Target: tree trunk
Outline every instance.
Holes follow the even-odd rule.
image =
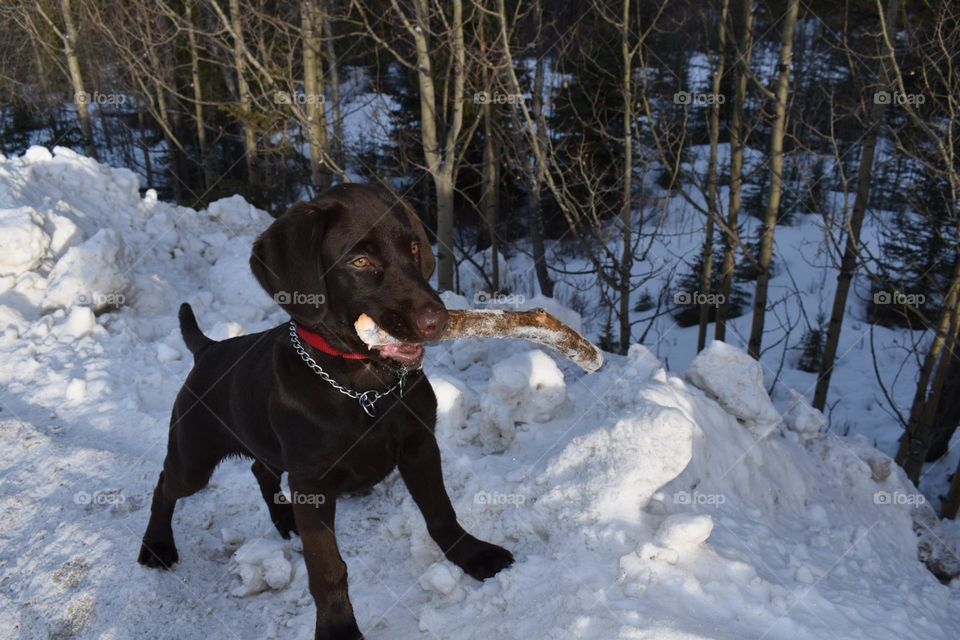
[[[324,91],[321,54],[320,56],[322,27],[320,14],[314,0],[302,0],[301,5],[301,20],[303,44],[303,68],[308,138],[311,150],[310,159],[312,181],[315,189],[321,192],[331,185],[331,174],[325,167],[325,157],[327,153],[327,131],[326,110],[323,101]],[[291,108],[300,109],[295,99]]]
[[[344,170],[345,159],[343,152],[343,126],[341,110],[340,82],[339,78],[338,59],[335,47],[332,26],[332,15],[329,9],[331,3],[324,0],[321,4],[321,16],[326,52],[328,73],[330,80],[332,119],[332,139],[330,145],[330,153],[335,164],[340,170]]]
[[[541,191],[542,189],[544,165],[536,159],[535,154],[530,153],[528,159],[528,186],[529,192],[528,207],[534,267],[540,291],[544,296],[553,297],[554,284],[550,276],[546,259]],[[534,78],[532,101],[532,108],[534,120],[537,124],[535,135],[539,136],[543,142],[547,132],[540,126],[542,117],[545,64],[542,52],[538,50]],[[535,0],[534,11],[539,29],[542,29],[542,9],[541,0]],[[537,42],[541,41],[542,35],[538,35]]]
[[[258,154],[256,132],[250,120],[253,112],[252,97],[246,77],[246,63],[244,57],[244,45],[241,39],[243,31],[241,22],[240,5],[239,0],[230,0],[229,5],[230,12],[231,28],[233,32],[234,58],[233,62],[236,73],[237,88],[242,114],[242,124],[244,141],[245,161],[248,179],[253,186],[259,184],[258,167]]]
[[[788,98],[789,94],[793,44],[793,37],[799,9],[799,0],[790,0],[782,29],[778,84],[776,92],[775,117],[771,133],[770,154],[770,188],[760,248],[759,263],[759,272],[756,285],[751,333],[748,344],[748,352],[756,359],[760,358],[772,258],[774,238],[781,201],[784,160],[783,150]]]
[[[824,410],[842,329],[848,295],[858,264],[861,231],[869,201],[873,165],[879,132],[882,126],[885,108],[884,104],[874,100],[870,112],[867,132],[858,169],[856,194],[847,232],[845,247],[837,280],[837,284],[818,378],[812,406],[820,410]],[[899,0],[888,0],[886,28],[888,37],[893,38],[896,29],[895,25],[899,11]]]
[[[187,27],[188,45],[190,56],[191,79],[194,102],[194,113],[196,132],[200,157],[200,163],[203,173],[205,190],[209,190],[215,185],[216,179],[211,164],[207,143],[203,99],[203,88],[201,79],[199,50],[196,38],[193,5],[188,1],[184,6]]]
[[[465,50],[462,11],[462,0],[451,0],[452,14],[449,26],[453,49],[454,87],[453,94],[450,98],[451,116],[442,150],[438,133],[438,120],[441,114],[437,104],[437,98],[432,75],[432,65],[427,35],[430,31],[429,8],[427,0],[414,0],[416,25],[412,30],[416,51],[418,84],[420,89],[421,135],[423,151],[428,170],[433,180],[437,196],[438,288],[442,290],[452,290],[454,286],[455,257],[453,252],[454,242],[454,189],[457,143],[462,124]]]
[[[437,200],[437,227],[438,249],[438,264],[446,264],[446,269],[441,272],[438,268],[438,289],[443,290],[453,290],[454,286],[453,278],[454,264],[454,256],[452,252],[453,234],[454,187],[452,177],[441,174],[433,177]],[[442,257],[445,262],[439,263]]]
[[[146,187],[151,188],[154,184],[154,179],[150,152],[145,133],[146,129],[144,113],[141,98],[137,97],[137,109],[138,127],[140,138],[140,142],[143,156],[146,179]]]
[[[490,102],[482,104],[484,133],[481,209],[489,236],[492,259],[491,283],[492,293],[500,292],[499,253],[499,246],[497,234],[499,193],[498,184],[498,173],[497,155],[493,138],[493,129]]]
[[[941,458],[949,451],[949,445],[953,435],[960,424],[960,353],[954,348],[950,353],[951,362],[944,385],[944,389],[937,407],[931,441],[926,457],[926,462],[932,462]]]
[[[78,56],[76,50],[78,39],[78,33],[73,16],[71,0],[60,0],[60,7],[65,29],[63,36],[64,52],[67,60],[70,77],[74,94],[74,102],[77,112],[87,156],[94,159],[98,159],[89,109],[89,103],[90,95],[86,90]]]
[[[942,503],[940,517],[947,519],[955,519],[960,508],[960,462],[954,472],[948,492]]]
[[[718,39],[717,63],[712,80],[712,92],[715,99],[711,107],[709,126],[710,134],[710,152],[708,166],[707,216],[705,229],[703,274],[701,284],[701,301],[699,311],[699,319],[697,351],[704,349],[706,339],[710,305],[707,297],[712,288],[713,272],[713,252],[714,218],[719,215],[717,200],[718,182],[718,151],[720,128],[720,103],[716,98],[720,93],[725,61],[726,23],[729,11],[729,0],[723,0],[721,9]]]
[[[622,7],[621,42],[621,52],[623,64],[622,89],[624,111],[622,124],[623,130],[623,147],[621,221],[621,251],[619,281],[619,349],[621,354],[626,354],[631,344],[630,300],[632,280],[633,252],[632,214],[633,208],[633,137],[632,133],[633,121],[632,64],[634,54],[630,44],[630,0],[623,0]]]
[[[753,0],[740,0],[739,30],[735,54],[738,68],[734,109],[731,116],[730,136],[731,140],[731,157],[730,180],[727,220],[728,231],[724,238],[723,272],[721,278],[721,302],[716,313],[715,340],[725,341],[727,315],[729,311],[728,302],[732,296],[736,254],[738,243],[739,215],[742,199],[742,187],[745,141],[745,125],[744,121],[753,44]]]
[[[942,306],[942,313],[932,342],[921,369],[908,421],[906,432],[901,439],[895,462],[902,466],[906,474],[915,484],[919,483],[920,475],[930,444],[932,427],[931,423],[939,393],[947,374],[960,317],[957,306],[960,301],[960,259],[956,259],[951,284]]]

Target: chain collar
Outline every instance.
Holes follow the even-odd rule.
[[[305,349],[299,339],[295,322],[291,320],[289,332],[291,342],[296,352],[312,371],[342,394],[358,401],[361,408],[371,419],[376,416],[375,404],[377,400],[399,389],[402,398],[408,372],[405,368],[401,370],[396,383],[385,391],[368,390],[363,392],[353,390],[338,383],[319,365]]]

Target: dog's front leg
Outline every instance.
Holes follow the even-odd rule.
[[[418,427],[404,444],[398,465],[402,478],[425,519],[428,531],[448,559],[476,579],[485,580],[512,564],[514,556],[508,551],[498,546],[478,539],[466,532],[459,523],[445,488],[442,475],[440,452],[434,436],[426,430]]]
[[[335,497],[326,493],[322,487],[309,481],[298,480],[291,474],[290,483],[295,521],[303,544],[303,553],[308,575],[309,588],[316,605],[315,640],[362,640],[348,595],[347,567],[338,550],[335,535]]]

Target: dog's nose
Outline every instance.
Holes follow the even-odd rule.
[[[415,318],[415,323],[422,336],[428,341],[432,341],[438,339],[444,331],[449,320],[449,316],[445,308],[437,306],[428,308],[419,312]]]

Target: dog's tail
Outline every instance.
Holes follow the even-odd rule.
[[[179,313],[179,317],[181,332],[184,341],[189,350],[196,355],[210,345],[216,342],[204,335],[199,326],[196,317],[191,307],[188,303],[184,303],[180,306]]]

